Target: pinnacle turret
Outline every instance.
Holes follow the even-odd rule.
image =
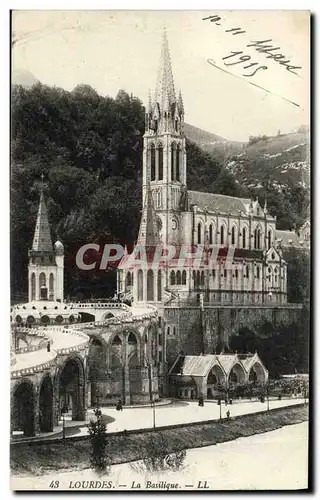
[[[151,188],[150,182],[147,189],[145,205],[143,209],[142,214],[139,232],[137,244],[142,245],[148,247],[156,246],[160,243],[160,239],[158,231],[155,213]]]

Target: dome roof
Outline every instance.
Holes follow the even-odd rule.
[[[63,255],[64,253],[64,247],[61,241],[57,240],[54,245],[54,249],[55,249],[57,255]]]

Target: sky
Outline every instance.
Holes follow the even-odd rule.
[[[120,88],[132,93],[147,104],[149,90],[154,91],[159,63],[163,28],[167,30],[176,92],[181,88],[185,110],[185,121],[210,132],[232,140],[245,141],[252,135],[273,135],[290,132],[309,122],[309,13],[305,11],[79,11],[20,11],[13,12],[12,25],[14,36],[18,41],[13,47],[12,58],[12,69],[29,71],[44,84],[58,86],[70,91],[80,83],[89,84],[101,94],[115,97]],[[269,45],[279,48],[272,54],[283,54],[290,65],[302,67],[294,70],[297,74],[288,71],[284,65],[247,46],[253,41],[270,40]],[[202,18],[216,15],[220,17],[218,24]],[[230,66],[224,64],[238,62],[240,56],[247,56],[243,62]],[[241,28],[242,33],[226,32],[233,28]],[[221,59],[230,55],[232,51],[242,53],[226,59]],[[252,73],[263,66],[252,77],[242,76]],[[244,67],[251,63],[258,63],[249,69]]]

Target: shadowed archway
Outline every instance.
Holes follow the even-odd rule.
[[[33,383],[26,381],[19,384],[15,389],[13,394],[12,411],[11,422],[12,420],[13,431],[23,431],[25,437],[35,436],[35,403]]]
[[[59,402],[60,412],[63,407],[67,407],[68,411],[71,407],[72,411],[72,420],[77,420],[82,421],[85,417],[85,399],[84,384],[85,380],[83,362],[77,358],[69,358],[65,363],[60,372],[59,381]]]

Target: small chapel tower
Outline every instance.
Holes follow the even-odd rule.
[[[46,204],[43,192],[43,188],[41,188],[40,200],[32,247],[29,251],[28,280],[29,286],[29,302],[34,301],[45,300],[58,301],[63,302],[64,288],[64,248],[61,242],[57,241],[53,248]]]
[[[170,215],[179,210],[181,192],[186,183],[186,155],[184,129],[184,107],[181,93],[176,97],[168,43],[166,32],[164,32],[161,52],[160,63],[156,87],[153,97],[149,96],[149,101],[145,119],[145,127],[143,157],[143,206],[145,205],[148,183],[150,182],[155,209],[162,236],[162,242],[170,240],[168,233],[171,227],[171,219]]]

